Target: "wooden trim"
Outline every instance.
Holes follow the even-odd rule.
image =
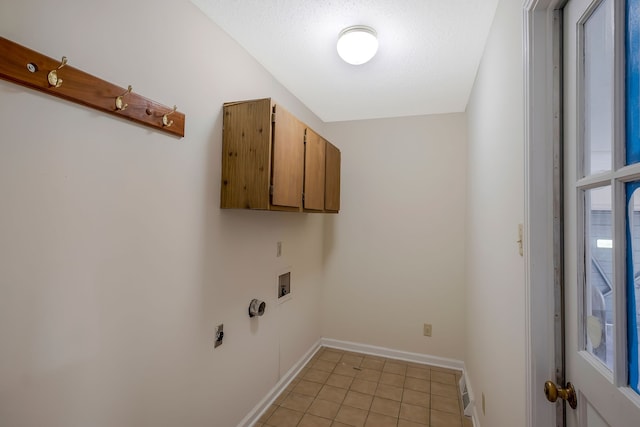
[[[61,61],[51,58],[4,38],[0,37],[0,78],[4,80],[82,105],[180,137],[184,137],[185,115],[166,106],[146,98],[133,92],[127,93],[127,89],[108,82],[70,66],[66,65],[57,70],[58,77],[64,82],[58,87],[53,86],[49,83],[48,76],[51,71],[58,69],[61,65]],[[116,98],[122,95],[124,103],[128,104],[125,110],[116,108]],[[169,113],[166,121],[171,124],[167,126],[163,124],[163,116]],[[31,70],[27,68],[28,64]]]

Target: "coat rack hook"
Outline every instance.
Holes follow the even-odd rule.
[[[176,112],[177,108],[178,107],[174,105],[173,110],[163,115],[162,120],[163,126],[168,127],[169,127],[174,123],[172,119],[170,122],[168,116]]]
[[[132,89],[132,85],[129,85],[127,91],[126,91],[121,95],[117,97],[116,96],[115,102],[116,110],[124,111],[128,106],[128,104],[124,103],[123,98],[127,94],[131,93]]]
[[[61,63],[57,69],[53,70],[48,73],[48,80],[49,84],[53,87],[58,88],[62,85],[63,81],[63,79],[59,78],[57,74],[57,71],[64,67],[67,63],[67,57],[63,55]]]

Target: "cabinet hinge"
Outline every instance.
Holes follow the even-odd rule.
[[[271,116],[271,120],[273,124],[274,123],[276,122],[276,115],[274,111]]]

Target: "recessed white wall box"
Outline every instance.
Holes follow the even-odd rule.
[[[281,274],[278,279],[278,297],[281,298],[286,296],[290,294],[290,282],[291,274],[292,273],[288,272],[287,273]]]
[[[291,297],[291,268],[286,268],[279,272],[277,276],[277,291],[278,303],[281,303],[290,299]]]

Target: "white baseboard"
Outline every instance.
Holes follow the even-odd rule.
[[[286,374],[284,374],[278,382],[238,425],[237,427],[250,427],[254,425],[262,415],[271,405],[275,400],[296,376],[308,362],[321,347],[321,340],[318,340],[302,357]]]
[[[423,364],[441,367],[455,370],[464,371],[464,362],[454,359],[445,358],[418,353],[407,352],[398,350],[364,344],[337,340],[333,339],[323,338],[320,341],[322,346],[372,355]]]
[[[465,378],[470,397],[474,401],[472,388],[465,370],[465,366],[463,361],[417,353],[408,352],[370,345],[326,338],[321,338],[302,357],[278,382],[268,393],[236,427],[251,427],[262,415],[321,347],[326,347],[400,360],[461,371]],[[474,403],[472,420],[474,427],[480,427],[476,406]]]

